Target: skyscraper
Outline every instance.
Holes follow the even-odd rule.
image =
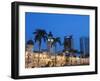
[[[89,56],[89,38],[87,37],[81,37],[80,40],[80,50],[82,54],[82,56]]]
[[[72,36],[65,36],[64,39],[64,50],[69,50],[73,48],[73,40]]]

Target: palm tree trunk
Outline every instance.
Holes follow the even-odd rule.
[[[55,67],[56,65],[56,45],[55,47]]]
[[[41,47],[41,43],[39,41],[39,49],[38,60],[38,67],[40,67],[39,60],[40,62],[40,53]]]

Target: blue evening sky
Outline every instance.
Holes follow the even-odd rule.
[[[82,15],[66,14],[56,14],[44,13],[40,13],[26,12],[25,15],[25,30],[26,28],[25,33],[26,41],[31,40],[29,39],[34,40],[34,35],[32,34],[37,28],[44,29],[47,31],[48,34],[50,31],[52,32],[54,37],[59,37],[61,38],[61,42],[65,41],[64,40],[64,36],[71,35],[73,35],[74,43],[74,48],[80,50],[80,40],[79,42],[80,37],[88,37],[89,35],[89,16],[87,15]],[[42,42],[42,47],[40,48],[45,49],[46,49],[46,43]],[[63,48],[63,46],[59,46],[58,44],[58,50],[62,50]],[[39,45],[35,44],[35,50],[38,50],[38,46]]]

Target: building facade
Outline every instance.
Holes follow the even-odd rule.
[[[89,38],[87,37],[81,37],[80,40],[80,50],[82,54],[82,56],[88,57],[89,55]]]
[[[70,36],[65,36],[64,39],[64,50],[69,50],[73,49],[73,40],[72,35]]]

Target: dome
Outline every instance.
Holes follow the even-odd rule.
[[[34,42],[32,40],[28,40],[30,41],[27,41],[27,45],[34,45]]]

